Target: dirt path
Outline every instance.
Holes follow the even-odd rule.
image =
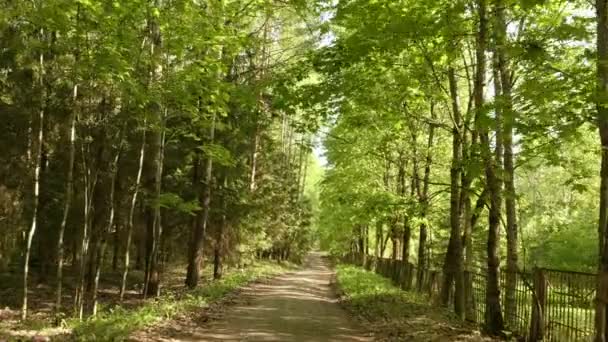
[[[339,305],[337,298],[330,285],[333,272],[319,254],[314,253],[309,256],[306,267],[299,271],[280,276],[267,283],[253,285],[245,289],[235,304],[227,309],[220,318],[202,326],[191,326],[187,328],[173,327],[173,337],[158,338],[159,341],[296,341],[305,342],[330,341],[334,342],[357,341],[373,341],[373,339],[359,330],[356,324]]]

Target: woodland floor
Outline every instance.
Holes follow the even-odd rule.
[[[170,319],[164,319],[117,340],[127,339],[133,342],[156,341],[297,341],[302,342],[325,341],[335,342],[360,341],[490,341],[469,328],[461,326],[429,304],[419,300],[400,290],[396,290],[387,295],[370,295],[368,289],[394,289],[375,274],[354,268],[337,267],[340,273],[338,278],[355,285],[358,291],[366,295],[356,298],[348,296],[348,284],[335,284],[336,274],[329,262],[318,253],[312,253],[302,268],[271,278],[255,281],[239,289],[220,296],[219,300],[184,311]],[[3,317],[0,321],[0,328],[11,328],[7,321],[16,321],[16,317]],[[50,333],[52,340],[68,340],[67,336]],[[26,342],[35,334],[20,334]],[[45,301],[42,295],[37,305],[44,306]],[[27,328],[12,324],[12,328],[27,330]],[[69,340],[79,340],[74,335]],[[337,294],[342,291],[342,298]]]
[[[40,274],[44,272],[35,272],[31,275],[30,286],[28,293],[29,310],[28,321],[20,322],[20,316],[22,276],[21,272],[0,273],[0,341],[8,337],[26,340],[35,336],[58,336],[64,334],[67,330],[61,326],[57,327],[54,311],[56,281],[54,277],[41,278]],[[99,295],[100,308],[108,307],[118,304],[118,296],[121,279],[121,272],[106,270],[100,282]],[[126,308],[134,308],[144,304],[139,293],[143,277],[143,272],[136,270],[129,273],[128,282],[129,286],[125,294],[125,298],[122,306]],[[70,267],[66,267],[63,285],[63,317],[69,316],[72,312],[72,298],[77,282],[76,273]],[[178,275],[171,272],[168,279],[176,279]],[[176,286],[174,283],[169,286]]]

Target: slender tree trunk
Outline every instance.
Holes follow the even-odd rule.
[[[56,301],[55,310],[57,314],[61,310],[62,302],[63,265],[64,261],[64,236],[72,200],[73,194],[73,181],[75,157],[76,122],[77,113],[76,112],[77,105],[78,85],[74,85],[73,92],[73,107],[70,121],[69,158],[65,194],[65,199],[62,219],[59,231],[57,246],[57,278]]]
[[[411,239],[411,228],[407,212],[404,212],[402,216],[403,220],[402,248],[402,258],[404,268],[409,268],[409,262]],[[402,155],[401,156],[400,162],[398,170],[399,194],[404,201],[407,193],[406,178],[406,165]]]
[[[515,293],[518,267],[518,229],[516,207],[515,172],[513,146],[513,129],[515,121],[515,114],[513,110],[512,97],[511,71],[509,63],[507,44],[507,28],[505,14],[505,4],[503,0],[495,0],[495,16],[496,40],[497,64],[502,93],[499,103],[501,104],[504,124],[503,133],[504,155],[504,177],[505,189],[507,254],[506,294],[505,309],[505,316],[509,324],[514,324],[516,305]]]
[[[370,246],[369,248],[370,243],[369,232],[369,226],[367,223],[365,226],[365,251],[366,259],[370,252]]]
[[[166,111],[160,116],[160,132],[153,134],[153,145],[151,145],[149,150],[155,151],[150,157],[154,166],[153,187],[153,191],[155,202],[153,207],[148,206],[145,213],[147,230],[146,259],[146,267],[144,289],[144,299],[148,296],[158,296],[160,293],[160,282],[159,253],[160,239],[162,235],[162,226],[160,205],[158,203],[161,193],[164,155],[165,133],[164,123],[166,116]]]
[[[257,165],[259,156],[260,134],[260,130],[259,123],[256,123],[256,127],[254,135],[253,144],[253,149],[251,158],[252,158],[251,162],[250,181],[250,190],[251,192],[255,191],[256,187],[256,183]]]
[[[471,199],[467,196],[462,204],[464,206],[463,211],[463,235],[462,242],[464,253],[464,284],[465,306],[465,320],[475,322],[475,308],[473,283],[472,274],[472,260],[473,256],[472,241],[472,229],[469,218],[471,214]],[[462,189],[462,191],[467,191],[469,190]]]
[[[451,185],[450,192],[450,227],[451,225],[450,237],[444,265],[444,278],[441,291],[441,300],[444,305],[448,305],[452,283],[453,281],[455,285],[454,302],[454,308],[456,313],[459,317],[464,318],[464,277],[462,259],[461,229],[460,185],[462,162],[462,122],[457,87],[457,83],[454,69],[450,67],[448,73],[452,101],[453,127],[452,136],[453,140],[452,145],[452,164],[450,172]]]
[[[227,224],[227,213],[228,205],[227,191],[228,181],[227,177],[224,177],[223,184],[223,192],[221,202],[222,210],[221,217],[221,221],[218,227],[216,234],[216,240],[214,252],[214,274],[213,272],[214,279],[221,279],[223,275],[223,264],[222,255],[224,251],[224,235],[226,230]]]
[[[86,268],[88,263],[89,255],[90,232],[93,191],[96,185],[96,173],[92,172],[90,163],[87,162],[84,146],[82,148],[84,184],[83,223],[79,257],[79,270],[78,283],[75,290],[74,310],[78,318],[82,320],[84,312],[84,300]]]
[[[597,282],[595,318],[595,342],[603,342],[608,341],[608,220],[608,103],[608,0],[596,0],[597,22],[597,97],[598,125],[602,151],[602,157],[600,177],[601,179],[598,233],[599,247],[599,261]]]
[[[127,278],[130,265],[130,249],[132,241],[134,222],[134,217],[143,171],[145,158],[146,134],[146,122],[144,122],[144,127],[142,133],[142,141],[139,153],[139,164],[130,205],[126,235],[124,261],[121,280],[120,295],[120,302],[124,301],[124,296],[126,288]]]
[[[466,165],[461,171],[461,178],[460,203],[462,219],[462,228],[463,232],[462,245],[464,260],[463,266],[464,272],[465,321],[475,321],[475,303],[473,295],[472,262],[473,253],[472,246],[472,228],[470,224],[471,210],[471,185],[473,181],[473,174],[466,166],[478,161],[474,160],[477,141],[477,133],[473,130],[470,135],[466,132],[470,130],[470,113],[465,120],[464,125],[464,130],[462,138],[463,154],[463,165]],[[467,83],[470,82],[468,78]]]
[[[376,223],[376,229],[375,227],[376,233],[375,255],[376,259],[378,259],[382,257],[383,253],[382,240],[383,242],[383,224],[381,220],[377,218]]]
[[[399,239],[397,233],[397,225],[398,221],[395,217],[393,224],[392,225],[391,233],[392,253],[392,260],[397,260],[398,258],[399,249],[398,242],[399,244]]]
[[[29,263],[31,252],[32,241],[36,231],[40,192],[40,177],[42,153],[44,141],[45,102],[46,96],[44,89],[44,76],[45,66],[43,52],[39,57],[39,75],[38,84],[41,90],[39,108],[38,122],[39,121],[37,140],[37,148],[34,163],[34,185],[33,208],[31,225],[27,235],[23,273],[23,291],[21,317],[23,321],[27,318],[28,308],[28,287]],[[41,39],[45,35],[42,29],[40,32]]]
[[[486,294],[486,309],[485,318],[487,332],[494,335],[499,335],[504,328],[500,298],[499,253],[499,235],[502,195],[501,190],[502,186],[497,174],[498,164],[491,150],[488,129],[480,121],[480,116],[483,115],[486,56],[487,22],[487,5],[486,0],[477,0],[477,8],[479,21],[476,52],[477,68],[475,77],[474,98],[476,114],[476,122],[477,128],[480,133],[480,139],[482,150],[481,154],[485,165],[486,182],[490,198],[489,221],[487,248],[487,271]],[[499,154],[501,142],[500,129],[497,126],[496,153]]]
[[[161,103],[150,103],[150,108],[155,114],[154,123],[160,128],[152,128],[149,133],[149,144],[147,149],[148,157],[144,159],[147,164],[144,168],[146,171],[144,181],[144,186],[149,197],[144,214],[146,225],[146,245],[145,274],[143,295],[145,299],[148,295],[155,296],[159,294],[160,278],[157,262],[158,233],[160,225],[160,207],[159,203],[162,180],[162,162],[164,127],[164,113]],[[160,64],[162,35],[160,26],[156,17],[149,15],[147,19],[147,33],[150,39],[150,60],[148,84],[149,88],[159,80],[163,69]],[[150,5],[158,9],[160,5],[160,0],[151,0]]]
[[[120,219],[119,222],[116,224],[115,231],[112,237],[113,238],[112,245],[112,270],[117,272],[119,259],[120,249],[120,239],[122,223]]]
[[[388,245],[388,241],[390,237],[390,233],[388,231],[386,235],[384,238],[381,243],[381,249],[380,253],[381,257],[384,257],[386,249]]]
[[[223,274],[224,267],[222,259],[222,255],[224,252],[224,240],[227,227],[228,223],[228,177],[224,176],[222,187],[222,217],[216,233],[215,242],[215,247],[213,265],[213,279],[221,279]]]
[[[415,166],[416,187],[415,187],[418,194],[418,199],[421,207],[420,216],[423,222],[420,224],[419,243],[418,256],[419,260],[418,283],[419,290],[421,290],[424,275],[423,271],[428,262],[428,258],[426,254],[428,233],[427,225],[424,221],[428,215],[429,205],[428,195],[430,183],[430,177],[433,158],[432,157],[433,154],[432,149],[434,144],[435,126],[432,122],[428,129],[428,137],[426,149],[426,154],[423,180],[422,181],[422,190],[420,187],[420,182],[418,179],[418,173]],[[430,110],[430,116],[433,121],[436,119],[435,104],[431,101]]]
[[[404,217],[403,225],[402,246],[402,258],[403,262],[406,267],[409,267],[409,259],[411,247],[411,228],[409,220],[409,217],[405,216]]]
[[[118,168],[118,164],[122,150],[122,136],[119,141],[121,145],[118,150],[112,164],[110,186],[109,203],[110,207],[108,220],[105,229],[101,233],[101,240],[99,248],[97,252],[95,266],[92,293],[92,315],[96,317],[98,304],[98,293],[99,283],[103,261],[107,244],[107,239],[114,225],[115,213],[115,197]]]
[[[200,223],[196,227],[190,247],[189,260],[185,284],[190,288],[195,288],[198,284],[200,277],[200,270],[202,266],[204,255],[203,251],[204,245],[204,239],[208,222],[211,201],[211,197],[213,170],[213,161],[212,156],[208,156],[206,163],[204,178],[205,183],[202,197],[202,211],[199,212],[200,218]],[[209,133],[209,138],[210,142],[213,142],[215,138],[215,127],[216,119],[215,114],[213,114],[211,127]]]
[[[105,140],[105,128],[101,139],[97,137],[92,137],[91,141],[98,141],[96,149],[96,155],[95,162],[91,162],[90,168],[95,170],[93,174],[97,175],[101,174],[102,179],[91,188],[91,199],[92,203],[89,210],[91,217],[91,221],[89,228],[91,233],[89,236],[90,240],[88,254],[88,261],[86,266],[85,281],[86,286],[85,293],[93,294],[93,290],[95,270],[97,261],[97,257],[105,228],[105,216],[107,193],[107,184],[105,184],[104,176],[111,173],[108,166],[112,163],[107,158],[107,143]],[[100,176],[95,176],[97,180]]]
[[[303,163],[304,163],[302,176],[301,183],[301,190],[299,191],[300,197],[303,197],[305,193],[306,189],[306,184],[308,168],[309,160],[309,151],[308,147],[310,142],[308,138],[307,141],[305,148],[304,155],[304,159]]]
[[[257,94],[257,101],[259,109],[259,113],[256,117],[255,130],[253,140],[253,147],[251,159],[250,183],[249,185],[251,193],[255,191],[257,185],[256,180],[260,147],[262,132],[262,127],[259,115],[264,115],[266,108],[264,97],[263,88],[259,87]],[[269,30],[269,25],[268,25],[270,18],[267,16],[263,26],[262,47],[260,54],[261,57],[259,70],[255,70],[256,79],[260,84],[263,79],[265,74],[268,60],[267,45]],[[252,60],[253,67],[256,69],[255,64],[256,64],[255,60]]]

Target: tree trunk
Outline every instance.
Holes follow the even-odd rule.
[[[504,124],[503,133],[504,155],[504,171],[506,218],[507,258],[506,291],[505,312],[507,323],[514,324],[516,307],[516,300],[515,295],[518,265],[518,229],[516,207],[516,193],[514,181],[515,175],[513,147],[513,129],[515,121],[515,113],[513,112],[511,74],[509,63],[507,44],[507,28],[505,14],[505,4],[503,0],[496,0],[495,5],[496,50],[498,59],[497,65],[502,91],[501,97],[499,102],[502,108]]]
[[[424,269],[428,262],[428,258],[426,254],[428,233],[427,225],[424,221],[426,218],[428,213],[429,207],[428,195],[430,183],[430,176],[432,164],[432,149],[434,144],[435,126],[432,122],[429,126],[424,173],[424,176],[422,182],[422,189],[420,189],[420,183],[418,179],[416,168],[415,169],[416,186],[415,187],[418,194],[418,199],[421,207],[420,216],[423,222],[420,225],[418,257],[418,273],[417,277],[419,290],[421,291],[424,274]],[[436,120],[435,105],[432,101],[430,107],[430,115],[432,120]]]
[[[382,240],[383,242],[383,224],[381,220],[377,218],[376,223],[376,235],[375,254],[376,260],[377,260],[382,257],[383,253]]]
[[[97,178],[96,172],[92,171],[90,163],[86,160],[84,145],[82,149],[84,185],[83,222],[81,240],[79,251],[79,263],[78,282],[75,291],[74,311],[79,319],[82,320],[84,312],[84,300],[86,269],[88,264],[89,254],[91,216],[93,189],[95,189]]]
[[[119,141],[121,145],[118,150],[111,166],[111,176],[110,185],[109,204],[110,206],[109,215],[105,229],[101,233],[101,241],[96,256],[92,294],[92,315],[96,317],[98,302],[97,298],[100,276],[107,243],[107,239],[114,225],[115,213],[115,197],[118,167],[119,158],[122,152],[122,136]]]
[[[223,185],[223,192],[221,202],[222,210],[221,217],[221,221],[219,225],[216,233],[216,237],[214,255],[214,279],[221,279],[223,275],[223,267],[222,254],[224,251],[224,235],[226,230],[227,224],[227,220],[228,198],[227,196],[228,178],[224,176]]]
[[[146,131],[145,127],[146,123],[144,120],[144,128],[142,132],[142,142],[139,154],[139,165],[130,205],[129,214],[127,225],[125,248],[124,261],[121,280],[120,295],[119,295],[121,304],[124,299],[124,294],[125,294],[127,278],[130,264],[130,249],[132,241],[134,222],[134,216],[143,172],[145,155],[146,137]]]
[[[117,271],[118,267],[119,258],[120,250],[120,239],[122,223],[122,220],[119,220],[119,221],[116,225],[114,234],[112,236],[113,241],[112,242],[112,271]]]
[[[408,213],[404,212],[402,216],[403,220],[403,229],[401,247],[402,245],[402,252],[401,250],[403,265],[405,268],[409,268],[409,262],[411,239],[411,228],[409,220]],[[406,165],[403,159],[403,154],[400,157],[400,162],[398,170],[399,194],[403,200],[407,199],[406,198],[407,191],[406,178]]]
[[[476,122],[477,128],[480,133],[480,139],[482,150],[481,154],[484,161],[486,181],[490,198],[489,221],[487,247],[487,272],[486,295],[486,307],[485,320],[487,332],[494,335],[499,335],[504,327],[500,297],[499,254],[499,235],[501,208],[501,182],[497,174],[498,164],[491,150],[488,129],[480,121],[480,117],[483,113],[486,57],[487,17],[486,11],[487,7],[486,0],[477,0],[477,6],[479,21],[476,52],[477,68],[475,77],[474,98],[476,114]],[[497,127],[496,151],[499,155],[501,141],[500,128]]]
[[[62,292],[63,274],[64,252],[64,237],[73,195],[73,181],[75,157],[76,122],[77,113],[76,112],[77,107],[78,85],[74,85],[73,92],[73,107],[70,121],[69,148],[69,158],[65,194],[65,199],[62,219],[58,235],[57,250],[57,277],[56,300],[55,311],[59,314],[62,304]]]
[[[146,166],[143,168],[146,172],[143,185],[149,197],[147,203],[144,214],[146,225],[146,249],[144,286],[143,297],[159,295],[160,277],[157,262],[157,252],[159,243],[160,217],[160,207],[159,203],[162,180],[162,168],[164,128],[164,115],[162,104],[158,102],[153,102],[149,106],[155,117],[153,123],[159,128],[152,128],[149,133],[148,147],[146,151],[148,155],[145,159]],[[150,39],[150,60],[148,84],[149,88],[159,80],[162,72],[159,68],[161,53],[161,44],[162,40],[161,29],[155,17],[148,15],[147,22],[148,35]],[[152,6],[159,8],[159,0],[150,0]]]
[[[251,192],[255,191],[256,187],[256,183],[257,165],[259,156],[260,134],[261,134],[260,130],[259,123],[256,123],[256,127],[254,135],[253,144],[253,149],[251,158],[252,158],[251,162],[250,181],[250,190]]]
[[[39,56],[39,75],[38,84],[41,90],[39,108],[39,122],[37,138],[37,145],[36,155],[34,161],[34,178],[33,183],[34,187],[33,206],[31,225],[27,235],[23,272],[23,291],[21,317],[23,321],[27,318],[28,308],[28,287],[29,263],[33,238],[37,228],[37,221],[40,191],[40,177],[42,153],[44,141],[44,131],[45,107],[46,95],[44,89],[44,76],[45,66],[43,52]],[[40,38],[42,39],[44,34],[44,30],[40,30]]]
[[[193,288],[197,287],[200,276],[200,271],[204,256],[203,252],[206,229],[208,222],[211,200],[211,192],[213,172],[213,160],[211,154],[207,158],[204,179],[204,188],[202,196],[198,197],[203,200],[201,204],[202,210],[197,215],[198,222],[195,227],[193,237],[190,246],[187,274],[185,283],[189,288]],[[213,113],[211,127],[209,133],[209,141],[213,142],[215,138],[215,129],[216,117]]]
[[[393,229],[391,240],[392,244],[392,260],[396,260],[398,259],[399,247],[399,240],[398,238],[396,229]]]
[[[447,305],[449,301],[451,288],[453,281],[455,285],[454,302],[454,310],[459,317],[464,318],[464,278],[462,260],[461,229],[460,185],[462,162],[462,127],[460,107],[457,88],[457,83],[454,68],[450,67],[448,73],[449,82],[452,101],[453,126],[452,135],[453,140],[452,145],[452,163],[450,173],[451,184],[450,191],[450,223],[451,229],[449,242],[444,264],[444,278],[441,291],[441,301],[443,305]]]
[[[162,234],[162,227],[160,206],[158,202],[161,193],[164,153],[164,141],[165,137],[164,128],[166,113],[160,115],[160,131],[157,133],[154,131],[148,151],[152,152],[149,159],[153,164],[154,176],[146,182],[151,189],[154,197],[153,204],[146,207],[145,215],[147,232],[146,233],[146,267],[144,289],[144,297],[151,296],[157,297],[160,293],[159,247]]]
[[[608,341],[608,221],[608,103],[608,0],[596,0],[597,22],[597,93],[598,127],[602,150],[600,198],[598,233],[599,247],[599,260],[597,284],[595,318],[595,342],[603,342]]]

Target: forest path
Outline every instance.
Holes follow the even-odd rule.
[[[227,308],[220,318],[202,326],[192,327],[185,329],[173,328],[182,331],[170,337],[159,338],[158,341],[296,341],[300,342],[325,341],[339,342],[352,341],[373,341],[373,339],[358,329],[355,323],[340,306],[337,296],[330,284],[334,274],[332,269],[319,253],[310,253],[303,269],[279,276],[266,283],[253,284],[245,288],[238,298],[235,304]]]

